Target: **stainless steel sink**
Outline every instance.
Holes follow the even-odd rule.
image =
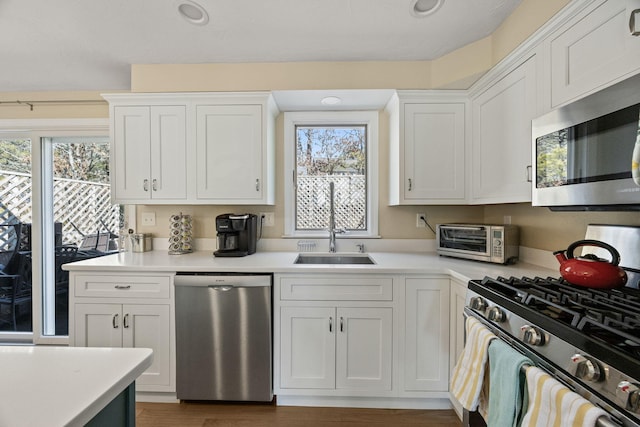
[[[372,258],[365,254],[360,255],[356,254],[343,255],[341,254],[299,254],[293,264],[354,264],[358,265],[375,264]]]

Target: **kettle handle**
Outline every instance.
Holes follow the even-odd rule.
[[[593,246],[600,247],[607,250],[611,255],[613,259],[609,262],[617,267],[620,261],[620,255],[618,251],[612,246],[604,242],[596,240],[580,240],[571,244],[567,249],[567,259],[571,259],[574,258],[573,252],[576,248],[584,246]]]

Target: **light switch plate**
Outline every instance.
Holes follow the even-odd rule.
[[[141,216],[143,226],[155,226],[156,222],[156,217],[155,212],[143,212]]]

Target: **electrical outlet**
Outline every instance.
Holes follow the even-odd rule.
[[[426,214],[424,213],[417,213],[416,216],[416,227],[419,228],[426,228],[426,222],[425,224],[426,218]]]
[[[156,217],[155,212],[143,212],[141,216],[143,226],[155,226],[156,224]]]
[[[264,213],[260,213],[261,218],[263,218],[262,221],[263,226],[268,227],[273,227],[275,221],[273,212],[262,212]]]

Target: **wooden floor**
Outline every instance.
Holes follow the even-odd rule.
[[[148,403],[136,402],[136,427],[236,427],[275,426],[292,427],[296,426],[313,427],[364,427],[368,426],[379,427],[387,426],[400,427],[460,427],[461,423],[453,410],[411,410],[293,407],[253,404],[187,403]]]

